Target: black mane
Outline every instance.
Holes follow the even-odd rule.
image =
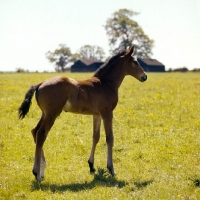
[[[116,61],[118,58],[126,53],[126,50],[125,50],[121,52],[120,52],[116,55],[111,58],[110,59],[110,60],[99,67],[95,72],[93,76],[93,77],[97,77],[100,78],[104,75],[105,75],[108,70],[113,65],[114,61]]]

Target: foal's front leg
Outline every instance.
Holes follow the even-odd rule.
[[[95,172],[94,163],[94,155],[97,143],[98,143],[100,136],[100,130],[101,120],[100,116],[93,116],[93,142],[90,155],[88,162],[90,169],[90,173],[94,173]]]
[[[110,174],[114,176],[115,174],[114,167],[113,167],[112,150],[114,142],[114,137],[113,133],[112,126],[113,113],[108,111],[103,113],[102,112],[103,123],[104,121],[104,126],[106,134],[107,151],[107,167],[110,173]]]

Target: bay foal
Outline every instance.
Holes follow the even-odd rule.
[[[70,78],[58,76],[32,86],[27,92],[23,101],[19,109],[19,118],[24,118],[27,113],[28,113],[33,95],[35,91],[37,103],[42,112],[41,118],[35,128],[32,129],[32,134],[36,145],[34,165],[33,166],[33,173],[38,181],[41,181],[44,176],[44,171],[46,164],[43,148],[44,143],[49,131],[53,125],[55,120],[60,115],[61,111],[83,114],[93,115],[93,142],[90,155],[88,162],[90,168],[90,172],[95,172],[94,163],[94,157],[95,149],[100,137],[100,131],[101,119],[103,122],[106,134],[107,152],[107,167],[110,173],[113,175],[115,174],[113,165],[112,152],[114,139],[112,125],[113,115],[113,111],[117,104],[118,100],[118,90],[125,76],[130,75],[142,82],[146,81],[147,76],[142,68],[133,56],[134,50],[134,46],[125,51],[118,54],[110,59],[109,62],[103,65],[96,71],[92,77],[86,80],[78,81]]]

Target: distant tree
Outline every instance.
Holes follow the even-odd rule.
[[[188,72],[189,71],[187,67],[183,67],[181,68],[177,68],[173,69],[169,68],[168,72]]]
[[[183,67],[181,68],[177,68],[172,71],[176,72],[187,72],[188,70],[188,68],[187,67]]]
[[[46,55],[47,58],[50,62],[55,63],[56,67],[56,71],[63,71],[61,72],[65,71],[66,67],[74,61],[74,58],[69,47],[68,48],[65,44],[61,44],[60,43],[59,48],[52,52],[50,51],[47,52]]]
[[[98,46],[84,45],[86,46],[81,47],[79,51],[79,54],[80,58],[88,59],[92,59],[101,60],[103,59],[105,54],[102,48]]]
[[[20,67],[19,67],[17,68],[16,69],[16,73],[25,73],[26,71],[26,70]]]
[[[143,58],[149,58],[152,53],[152,49],[154,41],[149,38],[144,32],[142,28],[139,26],[137,22],[131,19],[132,16],[136,16],[136,15],[140,14],[132,11],[132,10],[125,9],[121,9],[113,13],[112,17],[107,20],[105,27],[109,40],[109,44],[111,48],[111,52],[114,54],[120,51],[127,49],[127,47],[134,45],[136,46],[137,53],[138,57]]]
[[[173,71],[171,67],[170,69],[169,67],[168,72],[172,72]]]
[[[200,72],[200,68],[195,68],[191,71],[196,72]]]

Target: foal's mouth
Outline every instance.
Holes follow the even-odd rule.
[[[147,80],[147,76],[148,75],[144,74],[141,76],[141,80],[139,81],[143,82]]]

